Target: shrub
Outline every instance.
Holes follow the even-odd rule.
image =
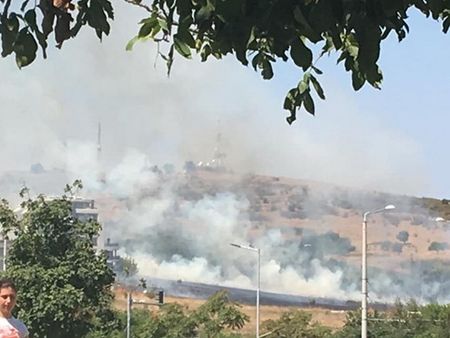
[[[401,231],[397,234],[396,238],[401,242],[406,243],[408,241],[409,237],[409,233],[406,231]]]
[[[432,241],[428,248],[429,251],[443,251],[449,249],[449,247],[448,243],[444,242],[438,242]]]

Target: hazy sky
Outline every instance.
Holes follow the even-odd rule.
[[[125,44],[138,30],[137,21],[145,16],[144,12],[131,6],[118,4],[111,35],[99,44],[93,31],[87,30],[74,40],[66,43],[61,51],[50,50],[48,60],[39,59],[23,70],[17,70],[13,58],[2,59],[0,63],[2,78],[0,85],[0,172],[19,169],[27,171],[32,163],[41,162],[46,169],[68,167],[92,168],[98,121],[102,122],[104,166],[115,166],[131,151],[147,154],[154,164],[175,163],[179,169],[185,160],[204,161],[211,159],[217,130],[222,132],[228,165],[235,170],[312,179],[353,186],[422,196],[449,197],[450,179],[448,172],[450,165],[448,128],[450,120],[450,71],[448,65],[450,58],[450,36],[442,34],[439,24],[414,16],[410,23],[411,31],[407,39],[399,45],[394,37],[382,46],[381,64],[385,77],[381,92],[366,86],[357,94],[351,88],[351,76],[334,64],[337,57],[323,58],[317,66],[326,72],[321,78],[327,97],[325,102],[317,102],[316,118],[300,112],[297,122],[290,126],[285,122],[286,113],[282,108],[285,93],[298,82],[299,70],[289,64],[278,64],[275,79],[265,82],[250,68],[245,68],[232,58],[201,64],[198,60],[188,61],[176,58],[171,77],[167,78],[164,60],[156,60],[155,47],[150,43],[138,44],[132,52],[125,52]]]

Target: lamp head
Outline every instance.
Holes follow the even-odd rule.
[[[394,205],[390,204],[388,206],[387,204],[384,208],[384,210],[392,210],[396,208]]]

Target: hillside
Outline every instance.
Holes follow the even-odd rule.
[[[261,275],[262,287],[269,291],[306,295],[316,297],[333,297],[341,299],[358,299],[361,249],[361,230],[362,214],[366,211],[378,209],[388,204],[397,205],[393,212],[369,216],[369,280],[372,300],[393,301],[396,297],[405,298],[413,297],[425,301],[447,301],[450,288],[450,269],[448,253],[450,222],[438,222],[435,217],[450,218],[449,201],[390,194],[346,188],[316,182],[258,175],[238,175],[224,171],[194,170],[187,174],[169,175],[158,172],[152,184],[140,187],[133,195],[117,199],[105,194],[98,195],[98,205],[105,224],[105,234],[122,244],[125,252],[136,260],[142,275],[251,288],[254,284],[255,257],[245,251],[229,248],[230,242],[251,243],[262,250]]]
[[[398,297],[405,299],[413,297],[421,301],[450,302],[450,261],[448,248],[450,243],[450,221],[438,222],[436,218],[450,219],[450,206],[448,200],[397,195],[338,186],[310,181],[250,174],[244,175],[194,166],[184,173],[162,170],[157,167],[148,167],[131,176],[107,175],[99,181],[85,181],[84,194],[95,199],[104,231],[99,243],[108,238],[121,245],[120,255],[130,256],[137,262],[141,276],[223,285],[251,289],[255,287],[256,257],[253,253],[230,247],[230,243],[251,244],[261,249],[261,288],[266,291],[315,297],[325,297],[346,300],[358,300],[360,295],[361,224],[363,213],[393,203],[397,208],[391,212],[369,216],[369,294],[371,301],[393,301]],[[54,193],[62,189],[59,182],[64,181],[65,173],[44,172],[35,173],[13,173],[0,177],[0,188],[3,193],[19,190],[24,181],[33,193]]]
[[[351,256],[360,256],[362,214],[366,211],[374,210],[389,204],[395,204],[396,211],[375,215],[370,219],[369,238],[369,245],[374,256],[384,256],[388,254],[401,260],[411,258],[411,253],[417,259],[442,259],[442,253],[428,250],[430,242],[447,242],[449,238],[450,222],[436,222],[437,217],[450,219],[450,206],[447,200],[442,200],[395,195],[372,191],[360,191],[314,182],[275,177],[251,175],[238,179],[232,175],[204,171],[190,177],[179,189],[179,196],[188,200],[199,196],[210,195],[228,191],[245,196],[250,202],[248,213],[253,226],[260,231],[274,228],[283,231],[286,237],[303,239],[308,231],[320,234],[332,231],[350,240],[355,249]],[[386,250],[382,243],[388,241],[395,243],[400,241],[395,237],[401,231],[408,231],[409,237],[402,249]]]

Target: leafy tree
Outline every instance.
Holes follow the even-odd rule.
[[[368,312],[368,337],[372,338],[379,337],[392,337],[388,335],[394,332],[390,321],[383,321],[387,319],[386,314],[377,312]],[[346,321],[344,327],[340,330],[335,333],[334,338],[357,338],[361,337],[361,315],[360,311],[353,311],[348,313],[347,314]],[[378,319],[378,321],[373,321],[374,317]],[[401,336],[397,336],[400,338]]]
[[[155,314],[151,314],[148,310],[138,309],[133,309],[131,319],[131,337],[136,338],[161,338],[165,337],[170,338],[196,337],[196,323],[189,315],[189,314],[184,307],[178,304],[166,304]],[[121,328],[114,333],[113,336],[122,337],[126,327],[126,318],[125,313],[122,313],[121,320]]]
[[[270,79],[274,76],[273,64],[278,60],[291,60],[303,73],[297,85],[288,91],[283,107],[291,113],[287,119],[290,124],[296,119],[297,110],[303,106],[311,114],[316,113],[312,93],[313,89],[320,99],[325,99],[325,94],[316,76],[323,73],[317,68],[317,59],[334,51],[338,54],[338,63],[343,63],[345,70],[351,72],[353,89],[358,90],[367,82],[375,88],[380,88],[382,73],[378,66],[381,43],[391,34],[396,34],[400,42],[405,38],[409,29],[407,22],[409,9],[414,9],[433,19],[442,23],[442,29],[446,34],[450,26],[450,0],[284,0],[132,0],[124,0],[145,10],[148,16],[141,21],[138,34],[126,46],[130,50],[135,42],[151,39],[157,43],[167,43],[167,49],[157,49],[171,71],[175,51],[186,58],[192,58],[192,52],[198,53],[204,62],[211,56],[218,59],[231,53],[244,65],[251,64],[256,71],[260,71],[263,79]],[[76,4],[71,0],[40,0],[39,4],[25,0],[11,6],[12,0],[1,0],[0,32],[2,39],[2,57],[14,54],[19,67],[26,66],[35,60],[39,43],[45,58],[49,35],[54,32],[57,47],[61,47],[64,41],[76,36],[82,27],[87,25],[94,29],[99,39],[110,33],[110,21],[115,17],[110,0],[78,0]]]
[[[311,322],[312,315],[306,312],[297,310],[292,310],[282,314],[280,318],[276,320],[268,320],[263,323],[262,328],[264,332],[269,333],[269,337],[274,337],[283,338],[287,337],[294,338],[322,338],[331,337],[331,331],[330,329],[319,324]]]
[[[368,337],[379,338],[431,338],[438,337],[443,338],[450,337],[450,307],[447,305],[442,305],[432,304],[424,306],[419,306],[415,301],[410,301],[405,304],[397,302],[393,310],[383,313],[375,311],[368,314]],[[360,337],[361,324],[360,311],[355,311],[348,314],[345,325],[342,329],[335,333],[335,338],[355,338]]]
[[[17,314],[24,320],[33,336],[43,338],[84,337],[90,330],[96,330],[105,334],[115,325],[115,316],[111,309],[112,294],[110,292],[110,287],[114,280],[112,271],[107,265],[105,256],[96,252],[93,243],[100,230],[100,225],[95,221],[81,222],[72,216],[70,198],[65,196],[51,200],[40,196],[35,199],[28,199],[21,204],[25,214],[20,219],[12,212],[6,201],[2,201],[0,209],[0,220],[4,234],[13,234],[15,237],[8,254],[7,265],[7,276],[16,281],[20,297]]]
[[[242,328],[249,319],[249,317],[238,309],[238,305],[230,300],[226,291],[219,291],[208,299],[208,301],[202,305],[195,311],[194,316],[199,326],[199,332],[201,337],[215,337],[217,333],[221,332],[225,329],[238,330]]]
[[[138,272],[138,268],[136,262],[130,257],[120,257],[115,267],[114,266],[114,270],[118,275],[122,275],[125,277],[130,277],[135,276]]]
[[[409,237],[409,233],[406,231],[401,231],[397,234],[396,238],[401,242],[406,243],[408,241]]]
[[[134,338],[233,338],[242,337],[235,331],[241,329],[249,319],[248,316],[239,311],[237,304],[230,301],[226,292],[222,291],[211,296],[205,303],[195,310],[190,310],[178,304],[166,304],[161,307],[159,311],[151,314],[146,310],[132,310],[131,335]],[[113,332],[107,337],[122,337],[124,332],[126,323],[124,314],[122,314],[120,328]],[[88,338],[99,338],[103,336],[92,334]]]

